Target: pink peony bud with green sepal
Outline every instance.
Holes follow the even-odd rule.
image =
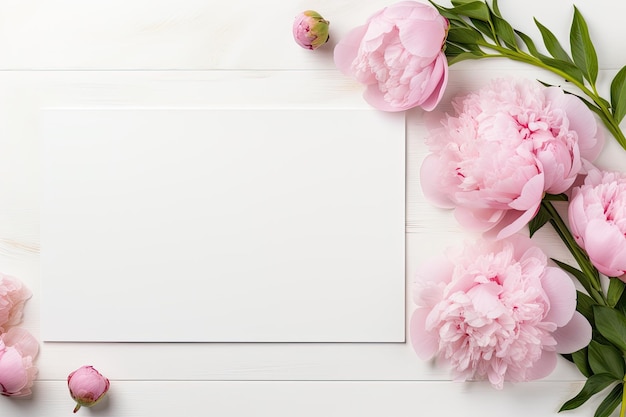
[[[307,10],[299,14],[295,19],[293,25],[293,34],[295,42],[303,48],[312,50],[316,49],[327,42],[329,38],[329,21],[325,20],[319,13],[311,10]]]
[[[91,366],[83,366],[68,375],[68,386],[71,395],[77,404],[73,411],[75,413],[83,406],[90,407],[99,402],[105,395],[109,389],[110,383],[108,379],[99,373],[96,369]]]

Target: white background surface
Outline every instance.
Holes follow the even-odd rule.
[[[21,278],[35,292],[26,309],[24,327],[41,337],[40,304],[45,297],[39,282],[39,116],[41,107],[212,107],[368,108],[361,98],[361,87],[335,71],[332,61],[332,43],[313,53],[296,47],[290,36],[292,18],[301,10],[316,9],[331,21],[333,42],[385,5],[388,1],[312,1],[188,0],[111,0],[104,2],[72,0],[0,0],[0,135],[0,270]],[[411,415],[550,416],[583,386],[579,374],[564,362],[545,381],[507,386],[500,393],[480,383],[458,384],[447,382],[447,371],[419,361],[406,343],[380,344],[156,344],[48,343],[42,343],[38,364],[40,372],[33,397],[25,400],[0,398],[0,414],[10,416],[69,416],[73,407],[64,383],[68,373],[83,364],[93,364],[112,380],[109,399],[92,410],[80,410],[85,415],[115,416],[240,415],[280,416]],[[407,112],[407,178],[406,259],[407,283],[419,262],[467,236],[459,230],[450,213],[433,209],[422,197],[419,187],[418,168],[426,152],[421,110]],[[622,4],[614,0],[580,0],[575,3],[586,18],[597,47],[604,95],[608,96],[608,80],[626,61]],[[567,43],[572,1],[500,0],[500,8],[513,25],[539,40],[531,18],[535,16]],[[514,75],[560,82],[536,70],[504,61],[482,61],[453,66],[443,109],[452,95],[479,87],[492,77]],[[623,167],[625,152],[610,142],[601,159],[605,167]],[[537,237],[549,254],[567,261],[557,239],[547,229]],[[562,415],[592,416],[597,400],[579,410]],[[413,307],[408,299],[405,308],[408,314]],[[208,87],[218,83],[217,92]]]

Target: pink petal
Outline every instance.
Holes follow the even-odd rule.
[[[334,61],[336,66],[343,74],[352,76],[352,64],[357,56],[361,41],[368,27],[364,25],[353,29],[334,47]]]
[[[502,225],[506,225],[497,234],[496,239],[504,239],[520,231],[537,213],[539,209],[540,202],[539,200],[535,208],[531,208],[524,212],[520,212],[512,210],[508,211],[501,222]]]
[[[556,352],[543,350],[540,359],[534,363],[532,367],[527,371],[526,376],[526,380],[530,381],[543,378],[549,375],[555,368],[557,364],[557,356]]]
[[[448,66],[445,54],[441,51],[434,64],[433,73],[430,79],[438,81],[437,82],[428,98],[423,101],[420,107],[426,111],[432,111],[440,101],[444,94],[448,80]]]
[[[604,136],[599,128],[595,118],[584,103],[576,97],[570,94],[565,94],[560,88],[554,87],[546,88],[545,97],[552,102],[553,107],[563,109],[566,113],[569,120],[570,129],[577,132],[579,140],[578,144],[583,158],[592,161],[596,159],[602,149],[604,142]]]
[[[615,277],[623,275],[626,271],[626,237],[619,231],[618,227],[607,223],[602,219],[594,219],[589,220],[584,236],[585,248],[592,262],[598,269],[602,273],[610,277]]]
[[[424,160],[420,169],[420,184],[425,197],[431,201],[435,205],[442,208],[454,208],[455,204],[454,204],[441,186],[439,181],[441,176],[444,171],[438,156],[434,154],[429,154]]]
[[[410,105],[400,106],[392,106],[389,102],[385,100],[384,95],[380,90],[378,84],[368,84],[363,94],[365,101],[373,107],[379,110],[383,111],[394,112],[403,111],[414,106],[414,104]]]
[[[5,344],[5,345],[14,347],[22,356],[30,356],[33,358],[37,356],[39,348],[39,345],[37,341],[27,330],[20,328],[11,328],[8,332],[2,335],[2,340]]]
[[[501,221],[505,214],[506,211],[494,209],[483,209],[469,208],[462,206],[457,206],[454,212],[455,217],[462,226],[473,231],[484,232],[492,228]]]
[[[4,393],[11,394],[16,394],[28,384],[28,374],[24,365],[22,356],[20,354],[15,348],[7,348],[0,358],[0,384]]]
[[[412,20],[402,20],[397,23],[399,30],[399,36],[403,45],[411,54],[423,57],[434,57],[441,51],[446,34],[446,28],[441,19],[433,20]]]
[[[556,351],[558,353],[573,353],[583,348],[589,344],[592,336],[592,329],[587,319],[578,312],[575,312],[570,321],[565,326],[557,328],[552,334],[557,342]]]
[[[540,173],[529,180],[523,187],[520,196],[511,202],[509,206],[513,209],[521,211],[537,208],[543,197],[544,189],[544,174]]]
[[[584,199],[580,192],[580,188],[573,188],[572,194],[568,208],[568,216],[570,229],[576,241],[579,245],[584,247],[584,243],[581,235],[587,226],[587,217],[584,208]]]
[[[426,330],[425,325],[429,310],[424,308],[418,308],[413,313],[410,323],[410,336],[413,348],[420,359],[425,360],[429,360],[437,353],[438,347],[438,341],[436,337]]]
[[[548,297],[550,304],[550,308],[545,317],[544,321],[555,323],[559,327],[565,326],[571,319],[576,308],[576,290],[572,280],[562,269],[551,267],[547,267],[542,278],[542,287]]]

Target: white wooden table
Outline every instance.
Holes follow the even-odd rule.
[[[0,271],[21,278],[35,293],[27,304],[23,326],[39,337],[41,333],[40,305],[45,295],[41,292],[39,262],[39,163],[40,109],[50,107],[165,107],[308,108],[365,109],[360,87],[333,68],[332,45],[350,29],[390,2],[379,0],[308,1],[126,0],[91,1],[77,0],[0,0],[0,202]],[[419,361],[407,343],[82,343],[42,342],[37,364],[40,370],[31,399],[0,398],[0,414],[7,416],[68,416],[74,406],[65,386],[68,373],[81,365],[92,364],[112,379],[108,399],[91,410],[83,409],[79,413],[106,416],[401,416],[550,416],[582,387],[581,376],[563,359],[551,377],[537,382],[507,386],[500,392],[483,383],[450,383],[447,371]],[[449,212],[435,210],[423,197],[419,186],[418,169],[426,152],[421,110],[407,111],[406,198],[406,265],[407,283],[420,262],[465,237]],[[575,3],[587,20],[598,51],[604,95],[608,97],[606,80],[626,63],[622,6],[617,0],[579,0]],[[539,40],[531,17],[536,17],[566,44],[573,9],[571,0],[559,2],[500,0],[500,9],[513,25]],[[506,61],[469,62],[452,67],[443,109],[454,94],[477,88],[493,77],[515,75],[559,83],[552,75]],[[312,53],[296,47],[290,35],[293,16],[306,9],[315,9],[331,21],[331,43]],[[621,168],[626,154],[610,141],[601,159],[604,167]],[[546,229],[537,238],[551,255],[568,260],[557,239]],[[595,401],[568,415],[591,416],[599,401]],[[407,295],[407,318],[413,307]]]

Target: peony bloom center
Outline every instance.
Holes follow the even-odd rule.
[[[558,268],[547,266],[547,256],[526,237],[517,235],[498,241],[482,240],[466,246],[448,259],[433,260],[422,268],[418,274],[414,296],[417,307],[411,318],[411,340],[416,353],[424,360],[436,357],[450,365],[456,380],[488,379],[495,388],[502,388],[504,381],[526,381],[541,378],[549,374],[556,367],[557,353],[569,353],[580,349],[588,344],[591,337],[591,327],[584,317],[576,312],[576,289],[568,275]]]
[[[398,28],[393,27],[390,32],[380,35],[380,39],[369,40],[369,44],[380,44],[372,50],[364,49],[360,50],[352,66],[356,79],[366,84],[373,74],[384,99],[394,107],[404,107],[411,94],[423,94],[429,80],[430,71],[425,67],[429,65],[430,61],[409,53],[402,44]]]
[[[444,290],[444,298],[434,306],[426,321],[426,330],[438,332],[440,338],[439,350],[460,376],[468,372],[473,377],[475,368],[479,377],[488,377],[493,384],[500,386],[506,373],[522,376],[541,356],[543,349],[552,349],[556,342],[550,333],[556,329],[555,323],[543,323],[549,305],[539,286],[535,287],[531,283],[540,281],[542,269],[537,268],[526,271],[518,262],[511,263],[512,251],[508,249],[499,253],[480,256],[471,264],[456,266],[453,279]],[[456,289],[461,281],[471,286],[469,290]]]

